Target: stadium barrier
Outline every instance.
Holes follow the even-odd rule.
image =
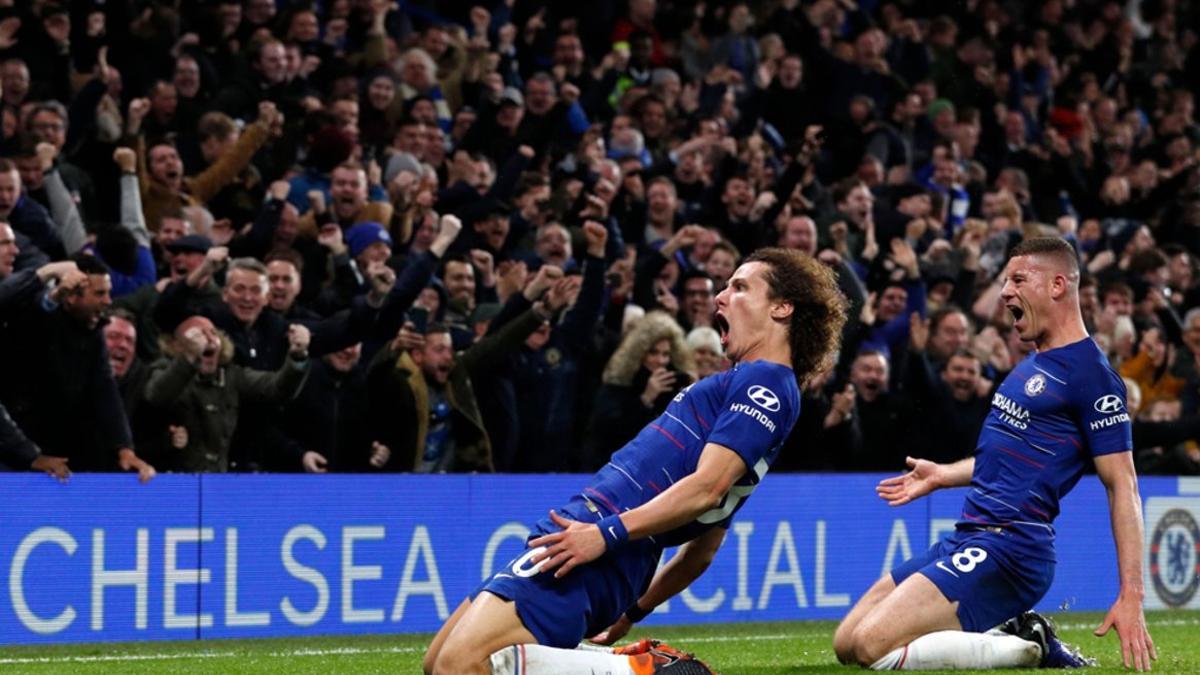
[[[0,476],[0,644],[220,638],[433,631],[484,576],[518,556],[529,524],[584,485],[585,476],[416,476],[164,475],[141,487],[133,475],[76,475],[65,486],[33,473]],[[901,508],[888,508],[873,492],[880,475],[770,475],[743,507],[709,573],[646,620],[653,624],[838,618],[877,577],[951,529],[961,506],[962,491],[946,492]],[[1159,607],[1198,607],[1200,479],[1144,478],[1140,483],[1147,521],[1147,603]],[[1088,476],[1065,501],[1060,519],[1057,576],[1040,609],[1106,609],[1117,591],[1117,572],[1105,491],[1094,476]]]

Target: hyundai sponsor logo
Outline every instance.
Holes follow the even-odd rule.
[[[1123,409],[1124,405],[1120,397],[1114,394],[1110,394],[1101,397],[1096,400],[1094,404],[1095,410],[1103,414],[1115,414]]]
[[[775,412],[779,410],[781,406],[780,400],[774,392],[765,386],[759,385],[753,385],[747,391],[748,397],[758,406],[769,412]]]

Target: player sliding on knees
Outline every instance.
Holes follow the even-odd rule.
[[[523,554],[489,578],[454,612],[432,641],[424,661],[425,672],[441,675],[476,673],[610,673],[614,675],[662,672],[684,675],[712,672],[699,661],[659,643],[646,640],[618,650],[573,649],[586,637],[608,646],[625,636],[633,624],[701,575],[722,543],[729,522],[773,464],[799,413],[799,384],[830,365],[845,318],[845,306],[830,270],[812,259],[784,249],[763,249],[749,256],[716,299],[716,320],[728,356],[737,363],[731,370],[704,379],[677,394],[664,413],[615,454],[582,491],[536,524]],[[669,546],[681,546],[678,553],[655,575],[662,550]]]
[[[999,387],[979,437],[975,457],[946,465],[908,458],[909,473],[882,481],[876,491],[894,507],[944,487],[970,486],[956,531],[925,553],[902,564],[872,586],[841,623],[833,639],[838,660],[881,670],[976,669],[1016,667],[1079,667],[1093,663],[1061,644],[1048,621],[1031,611],[1052,583],[1055,565],[1053,521],[1059,512],[1059,502],[1074,486],[1091,462],[1107,489],[1120,578],[1119,594],[1095,635],[1117,629],[1125,665],[1148,670],[1157,653],[1144,621],[1142,564],[1143,520],[1132,456],[1130,419],[1125,408],[1126,388],[1086,330],[1078,303],[1079,266],[1072,246],[1058,238],[1032,238],[1016,246],[1007,265],[1001,297],[1022,340],[1035,342],[1036,352],[1017,365]]]

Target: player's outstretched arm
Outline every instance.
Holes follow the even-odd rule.
[[[668,563],[659,569],[646,591],[632,608],[628,609],[614,624],[595,636],[588,638],[591,642],[603,645],[611,645],[625,636],[634,624],[661,604],[686,588],[707,570],[725,538],[726,532],[725,528],[715,527],[697,538],[684,544]]]
[[[950,464],[939,464],[926,460],[907,457],[906,462],[910,469],[908,473],[881,481],[876,488],[878,494],[891,506],[901,506],[921,497],[939,488],[954,487],[969,485],[974,467],[974,458],[969,458]]]
[[[663,533],[690,523],[709,511],[719,507],[732,487],[745,473],[747,469],[745,462],[734,450],[716,443],[707,443],[702,452],[695,472],[679,480],[647,503],[620,515],[632,540]]]
[[[1120,584],[1119,594],[1095,635],[1102,636],[1115,627],[1121,645],[1124,665],[1139,670],[1150,670],[1152,660],[1158,659],[1156,649],[1146,626],[1143,611],[1143,520],[1135,470],[1131,452],[1120,452],[1095,457],[1097,473],[1107,490],[1109,501],[1113,534],[1117,550]]]
[[[720,444],[708,443],[702,452],[695,472],[679,480],[647,503],[617,516],[611,516],[596,524],[571,521],[551,511],[550,517],[562,530],[529,541],[530,548],[544,546],[545,550],[530,559],[531,566],[546,561],[539,569],[543,572],[557,569],[554,576],[559,579],[577,566],[599,558],[611,546],[669,531],[693,521],[706,512],[719,507],[731,487],[746,471],[746,464],[736,452]],[[601,525],[608,531],[602,534]]]

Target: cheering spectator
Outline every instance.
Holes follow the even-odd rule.
[[[246,128],[234,145],[211,165],[195,176],[185,177],[183,164],[177,149],[168,138],[146,140],[139,133],[141,123],[149,109],[149,102],[138,98],[129,105],[129,133],[137,137],[138,166],[145,220],[152,227],[159,223],[164,212],[186,206],[203,205],[213,198],[245,168],[254,154],[268,139],[272,126],[279,122],[279,114],[272,103],[265,102],[259,106],[257,120]]]
[[[308,358],[309,332],[303,325],[291,324],[288,328],[288,362],[279,370],[272,373],[242,367],[233,362],[233,344],[205,317],[193,316],[176,326],[172,342],[164,351],[164,357],[152,367],[145,389],[146,401],[164,410],[174,423],[187,429],[187,442],[171,465],[178,470],[190,472],[226,472],[229,468],[229,450],[243,400],[258,399],[265,402],[284,402],[295,397],[303,383],[309,368]]]
[[[589,428],[585,453],[593,470],[607,462],[611,454],[633,438],[641,428],[660,414],[677,392],[692,383],[695,367],[682,330],[674,320],[659,311],[648,314],[636,323],[606,365]]]
[[[389,346],[378,354],[370,369],[369,384],[374,441],[389,449],[388,466],[394,470],[436,472],[493,471],[494,467],[490,443],[469,383],[471,379],[491,369],[541,325],[566,305],[570,294],[568,280],[560,281],[529,309],[513,320],[497,333],[482,340],[460,354],[454,352],[448,326],[429,323],[423,336],[405,328]]]
[[[14,274],[0,283],[0,343],[6,356],[5,377],[0,385],[0,400],[22,430],[47,454],[68,459],[78,471],[137,470],[142,483],[154,477],[156,471],[134,452],[130,430],[122,407],[121,398],[107,360],[100,325],[102,315],[111,305],[111,281],[104,265],[91,256],[81,256],[77,262],[61,262]],[[84,424],[63,424],[57,411],[74,410]]]

